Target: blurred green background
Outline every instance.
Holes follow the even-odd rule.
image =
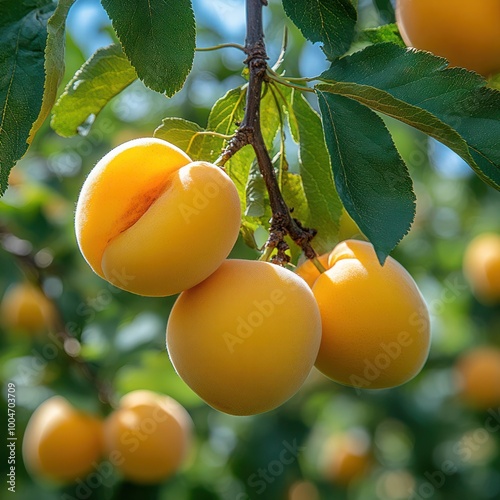
[[[86,496],[78,496],[77,483],[61,488],[28,476],[21,458],[21,438],[32,411],[51,395],[60,394],[81,409],[101,411],[95,387],[82,377],[50,337],[33,338],[0,327],[0,356],[2,435],[7,427],[6,383],[17,384],[17,492],[11,495],[3,483],[0,498],[52,500],[64,498],[128,498],[253,500],[380,499],[500,499],[500,432],[485,432],[486,413],[469,408],[458,398],[453,369],[456,357],[477,345],[500,345],[500,306],[484,306],[473,297],[461,270],[464,249],[473,236],[485,231],[500,231],[500,199],[498,193],[484,185],[460,159],[443,147],[404,125],[386,120],[414,179],[418,210],[412,231],[392,254],[414,275],[431,311],[433,340],[429,361],[421,374],[403,387],[381,391],[360,391],[338,385],[315,372],[297,395],[277,410],[253,417],[232,417],[209,408],[176,376],[165,350],[165,325],[175,298],[145,298],[118,290],[93,274],[77,249],[73,227],[73,212],[82,181],[96,162],[113,147],[134,137],[149,136],[165,116],[178,116],[205,125],[210,106],[228,90],[244,83],[242,54],[234,49],[198,54],[185,88],[171,99],[155,94],[136,81],[108,105],[85,135],[63,140],[45,124],[25,158],[13,169],[12,184],[0,202],[0,296],[13,284],[30,278],[29,269],[22,265],[23,255],[32,255],[39,266],[46,295],[57,303],[68,331],[79,340],[81,354],[101,379],[110,383],[118,396],[135,389],[148,389],[171,395],[189,410],[196,427],[196,445],[184,469],[160,486],[140,487],[123,481],[117,474],[106,478]],[[69,16],[66,83],[94,49],[112,42],[109,22],[98,0],[78,0]],[[198,47],[229,41],[244,43],[244,0],[193,0],[198,26]],[[285,66],[288,74],[314,76],[327,67],[319,47],[306,44],[298,31],[292,28]],[[344,447],[368,450],[370,458],[353,480],[332,479],[326,471],[330,458],[341,457]],[[279,56],[285,18],[279,2],[271,1],[265,13],[266,37],[271,63]],[[393,21],[393,12],[387,0],[359,1],[361,25],[367,27]],[[257,254],[238,241],[232,257],[255,258]],[[298,450],[292,463],[280,463],[280,453],[291,446]],[[7,472],[7,447],[1,446],[0,467],[4,479]],[[453,474],[439,474],[446,459],[455,463]]]

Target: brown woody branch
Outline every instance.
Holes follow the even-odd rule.
[[[262,85],[266,78],[267,56],[264,40],[262,17],[263,6],[267,4],[267,0],[246,0],[247,30],[245,49],[247,56],[246,63],[249,69],[249,81],[244,119],[222,155],[220,160],[223,164],[245,145],[251,145],[255,152],[260,171],[263,177],[269,196],[272,213],[270,236],[266,244],[267,248],[276,248],[278,252],[273,261],[283,266],[290,260],[284,252],[289,248],[284,239],[287,234],[303,250],[307,258],[313,259],[317,256],[310,242],[317,232],[312,229],[304,228],[298,220],[294,219],[282,196],[271,159],[263,138],[260,120],[260,105],[262,93]]]

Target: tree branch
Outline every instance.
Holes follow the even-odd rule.
[[[260,171],[263,177],[269,196],[272,213],[270,236],[266,244],[267,248],[276,248],[278,252],[273,261],[282,265],[287,263],[289,259],[285,252],[289,248],[284,239],[287,234],[298,245],[302,248],[307,258],[313,259],[317,256],[310,243],[317,231],[305,228],[293,217],[282,196],[271,159],[263,138],[260,120],[260,106],[263,83],[267,77],[267,55],[264,40],[262,17],[263,6],[267,4],[267,0],[246,0],[247,31],[245,49],[247,56],[246,63],[249,69],[249,81],[244,119],[219,160],[223,164],[240,149],[246,145],[250,144],[255,152]]]

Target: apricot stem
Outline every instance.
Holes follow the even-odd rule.
[[[277,253],[272,260],[275,264],[284,265],[289,262],[289,257],[286,252],[288,245],[285,241],[287,234],[303,250],[307,258],[312,259],[317,255],[310,243],[317,231],[302,226],[300,222],[292,217],[291,212],[283,198],[269,152],[266,147],[262,133],[260,121],[260,106],[263,82],[269,79],[266,46],[265,48],[262,18],[262,7],[267,4],[267,0],[247,0],[246,7],[247,27],[245,49],[247,56],[246,63],[249,69],[249,78],[244,117],[239,127],[218,160],[218,164],[224,164],[245,145],[251,145],[255,152],[259,168],[265,183],[269,196],[272,213],[269,238],[266,244],[266,248],[277,249]]]
[[[321,263],[317,257],[313,257],[312,262],[318,271],[322,274],[327,271],[326,270],[326,269]]]
[[[270,260],[272,252],[274,251],[274,249],[270,247],[266,247],[264,251],[261,255],[258,260],[262,261],[267,262]]]

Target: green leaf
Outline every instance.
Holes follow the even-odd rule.
[[[329,86],[317,86],[322,90],[347,96],[387,115],[409,124],[440,141],[462,157],[484,181],[496,188],[500,189],[500,149],[497,144],[500,133],[500,121],[498,117],[500,106],[500,92],[485,87],[485,81],[477,74],[458,68],[446,68],[446,61],[427,52],[404,49],[393,44],[379,44],[368,47],[361,51],[333,63],[330,69],[323,73],[322,78]]]
[[[205,132],[198,124],[179,118],[169,118],[162,119],[162,125],[157,128],[154,133],[154,137],[160,138],[173,144],[183,150],[194,161],[206,159],[199,155],[204,137],[200,132]]]
[[[328,151],[325,142],[321,120],[318,115],[300,92],[292,91],[290,99],[291,107],[289,112],[291,119],[297,123],[298,133],[300,172],[311,218],[307,222],[310,227],[315,228],[318,232],[313,242],[314,248],[320,253],[331,250],[338,240],[338,234],[340,219],[342,212],[342,206],[335,187]]]
[[[265,84],[263,96],[261,100],[260,106],[261,128],[264,141],[268,150],[272,152],[274,140],[282,123],[281,110],[279,103],[276,96],[273,92],[273,87]]]
[[[158,92],[171,96],[181,89],[192,66],[195,49],[195,23],[191,0],[102,0],[102,4],[112,21],[113,26],[124,49],[126,55],[134,67],[139,78],[150,88]]]
[[[31,143],[34,136],[48,116],[56,100],[58,89],[64,75],[65,65],[65,24],[68,13],[75,0],[59,0],[54,14],[49,20],[47,27],[48,37],[45,52],[45,74],[46,74],[42,104],[39,116],[32,127],[28,143]]]
[[[246,94],[246,88],[239,87],[229,91],[215,103],[211,110],[208,121],[207,130],[218,134],[232,136],[238,127],[238,123],[243,119]],[[215,161],[223,150],[225,142],[225,138],[214,136],[207,136],[204,139],[201,153],[207,161]]]
[[[315,86],[319,90],[341,95],[351,98],[375,110],[400,120],[435,138],[453,149],[463,157],[473,164],[475,164],[473,159],[469,152],[467,144],[457,132],[430,113],[394,98],[385,92],[370,86],[365,86],[354,83],[346,82],[334,82],[336,83],[322,84]],[[481,170],[477,173],[481,174]]]
[[[117,43],[107,47],[99,49],[85,62],[70,81],[54,107],[51,123],[52,128],[61,136],[69,137],[78,133],[80,128],[85,122],[93,121],[108,102],[136,79],[137,75],[122,51],[121,47]]]
[[[281,191],[284,199],[287,205],[292,211],[293,217],[302,222],[305,222],[309,220],[309,209],[301,177],[300,175],[285,171],[282,175]],[[316,240],[314,240],[315,246],[316,249]]]
[[[246,216],[260,218],[265,216],[267,207],[269,206],[269,199],[264,180],[261,174],[256,160],[254,160],[251,166],[246,187],[246,209],[245,214]]]
[[[44,93],[45,71],[45,59],[44,54],[47,41],[47,24],[57,5],[50,0],[27,1],[11,0],[3,0],[0,4],[0,196],[4,193],[7,187],[9,172],[14,165],[26,152],[31,129],[40,113]]]
[[[166,353],[157,351],[145,350],[140,355],[140,360],[138,365],[128,364],[124,365],[118,371],[113,382],[118,392],[124,394],[136,390],[149,390],[162,393],[167,394],[183,405],[188,407],[202,405],[202,401],[176,373]]]
[[[243,217],[241,226],[240,231],[243,240],[247,246],[253,249],[258,250],[260,249],[256,241],[255,234],[256,231],[259,227],[258,223],[252,221],[245,217]]]
[[[415,215],[415,196],[412,189],[412,182],[405,164],[401,158],[383,121],[371,110],[355,101],[339,95],[330,94],[317,90],[318,97],[328,149],[331,157],[335,181],[339,195],[347,211],[374,246],[379,260],[383,264],[389,253],[409,230]]]
[[[323,42],[323,49],[328,59],[333,59],[344,54],[349,48],[353,40],[357,18],[357,12],[350,0],[282,0],[285,12],[301,31],[305,38],[312,42]]]
[[[397,24],[388,24],[390,25],[385,25],[375,28],[371,28],[363,30],[359,38],[359,41],[366,42],[373,44],[388,42],[396,44],[402,47],[407,47],[401,36],[399,32]]]
[[[382,19],[386,22],[395,22],[395,11],[393,6],[391,0],[374,0],[374,3],[378,10]]]
[[[253,149],[249,144],[237,152],[225,165],[227,174],[228,174],[235,184],[239,194],[240,198],[242,213],[246,213],[246,186],[250,171],[251,166],[255,158],[255,154]]]
[[[498,90],[500,90],[500,73],[489,78],[488,82],[488,86],[491,88]]]

